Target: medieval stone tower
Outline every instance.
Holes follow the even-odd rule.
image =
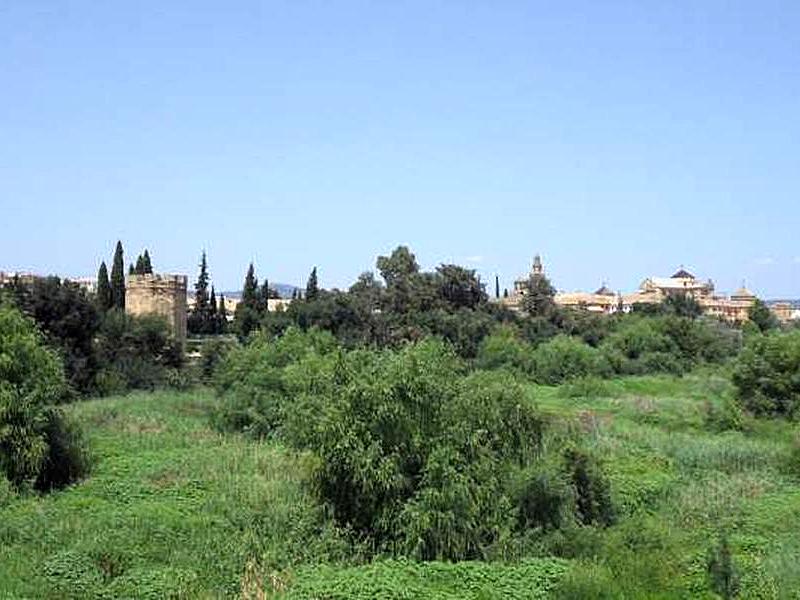
[[[126,280],[126,289],[125,304],[126,312],[133,315],[155,314],[165,318],[176,340],[182,343],[186,342],[187,330],[187,276],[183,275],[159,274],[145,274],[141,275],[129,275]]]

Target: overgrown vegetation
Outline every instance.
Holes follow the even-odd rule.
[[[273,290],[248,270],[247,300],[236,313],[236,336],[205,339],[195,380],[212,384],[216,392],[164,393],[152,389],[189,384],[182,356],[159,319],[129,317],[117,307],[119,278],[112,277],[95,299],[56,277],[9,289],[6,295],[31,318],[7,304],[0,308],[0,590],[12,597],[243,597],[634,598],[737,597],[790,598],[800,586],[800,546],[793,532],[800,524],[800,439],[795,421],[800,408],[800,332],[783,332],[762,318],[744,332],[701,315],[696,302],[677,297],[652,310],[608,317],[561,309],[552,302],[552,286],[541,276],[531,280],[521,314],[489,302],[476,273],[451,264],[423,273],[406,247],[376,261],[383,282],[366,273],[346,292],[323,290],[314,268],[303,297],[280,313],[265,310]],[[195,326],[212,335],[217,303],[203,256],[196,293]],[[81,395],[128,391],[136,387],[152,393],[58,406]],[[90,479],[85,431],[99,460]],[[84,479],[57,495],[38,494]],[[152,269],[143,254],[133,271]]]
[[[32,323],[11,307],[0,304],[0,474],[18,490],[32,487],[42,490],[63,486],[85,475],[90,465],[80,432],[61,412],[55,405],[63,401],[68,391],[62,366],[56,354],[44,346]]]

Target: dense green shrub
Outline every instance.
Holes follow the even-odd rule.
[[[636,375],[657,372],[680,374],[687,368],[680,358],[678,345],[660,328],[660,321],[654,317],[647,318],[632,316],[621,323],[619,327],[605,339],[601,347],[613,370],[620,374]]]
[[[220,365],[215,380],[221,403],[215,418],[217,427],[262,436],[277,436],[298,449],[312,451],[313,487],[339,524],[380,551],[427,560],[485,558],[497,542],[530,529],[549,530],[571,521],[604,525],[614,521],[608,485],[597,463],[588,454],[572,451],[555,462],[544,463],[539,449],[544,425],[510,372],[478,371],[469,374],[467,366],[444,340],[428,339],[396,350],[357,350],[346,352],[339,349],[332,335],[315,330],[304,332],[292,328],[273,341],[262,334],[254,336],[248,345],[233,350]],[[562,343],[570,360],[572,350],[590,355],[588,361],[573,360],[567,373],[580,372],[600,354],[578,340],[559,340],[545,351],[556,354]],[[481,360],[488,360],[491,342],[485,343]]]
[[[507,326],[496,329],[491,335],[484,338],[479,347],[475,363],[476,367],[482,369],[490,369],[505,368],[526,374],[533,370],[533,347],[519,339],[514,328]]]
[[[733,374],[733,381],[737,389],[738,399],[746,409],[758,416],[780,416],[790,418],[796,417],[800,411],[800,330],[787,333],[758,336],[750,340],[736,361]]]
[[[204,339],[201,349],[200,365],[200,377],[205,382],[211,382],[215,372],[225,357],[235,346],[235,340],[218,337]]]
[[[517,528],[522,531],[533,528],[540,528],[544,530],[555,529],[561,527],[567,517],[572,498],[570,487],[562,469],[542,463],[522,471],[516,476],[512,493],[514,504],[517,508],[518,519]]]
[[[707,568],[710,586],[712,590],[726,600],[730,600],[738,595],[740,588],[740,578],[734,562],[727,536],[722,534],[716,546],[709,549],[707,560]]]
[[[599,351],[577,338],[561,335],[547,342],[540,345],[533,354],[533,376],[537,382],[554,385],[573,379],[594,375],[607,375],[609,371],[605,358]]]
[[[62,487],[72,482],[83,478],[89,473],[92,463],[87,444],[84,438],[83,433],[76,423],[66,417],[60,410],[49,410],[46,415],[46,423],[44,429],[44,438],[47,446],[47,450],[34,485],[37,490],[44,491]]]
[[[247,345],[234,348],[225,357],[215,372],[214,385],[221,399],[220,406],[213,417],[217,427],[224,430],[242,431],[258,437],[273,434],[285,424],[287,407],[292,405],[295,392],[290,385],[303,385],[295,379],[291,379],[285,368],[300,362],[309,355],[329,355],[336,347],[336,341],[330,333],[314,329],[305,332],[291,327],[279,338],[272,340],[265,334],[255,334]],[[303,380],[313,384],[314,373]]]
[[[575,511],[578,521],[584,525],[600,524],[605,526],[612,525],[616,519],[614,507],[611,500],[610,484],[597,461],[589,453],[577,448],[568,448],[565,453],[565,462],[572,486],[575,500]]]
[[[68,390],[62,365],[55,353],[45,347],[32,322],[25,318],[17,311],[7,306],[0,306],[0,470],[14,486],[36,483],[40,489],[65,484],[84,474],[86,469],[85,455],[76,430],[67,424],[53,405],[61,401]]]

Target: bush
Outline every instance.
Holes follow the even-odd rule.
[[[235,346],[235,341],[218,337],[205,339],[201,347],[200,368],[200,377],[205,382],[210,382],[213,378],[215,372],[225,357]]]
[[[598,524],[605,526],[612,525],[616,520],[616,514],[611,500],[610,485],[603,473],[597,461],[590,455],[584,451],[576,448],[568,448],[565,453],[565,464],[572,486],[575,502],[575,515],[579,522],[584,525]]]
[[[609,372],[603,356],[595,349],[576,338],[560,335],[547,342],[540,345],[533,354],[533,371],[536,382],[553,385],[577,378],[595,375],[604,375]]]
[[[262,437],[276,433],[285,423],[287,407],[292,403],[290,384],[298,385],[297,380],[288,380],[287,366],[300,362],[310,355],[328,355],[337,347],[332,334],[314,329],[304,332],[296,328],[291,328],[274,341],[262,333],[253,335],[249,344],[232,349],[225,357],[215,372],[214,385],[221,400],[219,408],[214,415],[214,423],[219,429],[245,432],[256,437]]]
[[[521,472],[516,478],[513,489],[513,500],[518,512],[518,521],[517,526],[520,531],[535,528],[550,530],[560,528],[568,515],[571,499],[571,491],[562,470],[555,467],[548,467],[543,464]]]
[[[663,372],[667,373],[680,374],[688,367],[680,361],[678,345],[660,329],[660,320],[654,317],[646,318],[631,316],[614,332],[607,337],[601,346],[604,354],[612,368],[619,374],[634,375]]]
[[[44,434],[47,447],[47,452],[34,485],[37,490],[44,491],[63,487],[68,484],[83,478],[88,474],[91,468],[91,458],[82,432],[75,422],[68,419],[58,410],[52,409],[47,412]]]
[[[311,449],[321,458],[315,477],[319,494],[332,508],[337,521],[373,542],[373,547],[392,550],[424,560],[481,558],[489,547],[513,526],[508,482],[511,464],[526,464],[535,457],[541,434],[541,423],[525,402],[522,389],[507,375],[485,372],[462,378],[463,364],[442,342],[430,340],[406,347],[398,353],[356,351],[343,356],[334,373],[317,435],[310,440]]]
[[[0,306],[0,470],[15,487],[36,483],[37,488],[44,489],[65,484],[86,473],[84,455],[77,431],[64,421],[59,411],[52,406],[63,398],[67,387],[61,364],[57,356],[45,347],[33,324],[16,310],[6,306]]]
[[[475,364],[478,369],[492,369],[505,368],[524,373],[532,372],[532,365],[533,347],[518,338],[513,328],[507,326],[499,328],[490,335],[484,338],[479,347]]]
[[[13,501],[16,496],[16,494],[12,485],[5,476],[5,473],[0,473],[0,509],[2,509]]]
[[[738,595],[740,587],[739,575],[735,566],[728,541],[727,536],[721,534],[718,544],[709,550],[707,558],[707,567],[710,586],[712,590],[726,600],[731,599]]]
[[[706,401],[704,408],[704,420],[706,428],[713,432],[736,431],[742,431],[745,427],[745,417],[739,404],[729,397],[723,397],[721,404],[716,404],[711,401]]]
[[[787,333],[758,336],[750,340],[736,362],[733,374],[733,381],[737,389],[737,396],[743,407],[758,416],[777,416],[789,418],[796,417],[800,411],[800,330]]]

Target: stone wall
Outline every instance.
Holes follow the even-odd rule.
[[[156,314],[165,318],[175,338],[182,343],[186,342],[187,332],[187,276],[183,275],[159,274],[146,274],[142,275],[128,275],[126,279],[126,312],[132,315]]]

